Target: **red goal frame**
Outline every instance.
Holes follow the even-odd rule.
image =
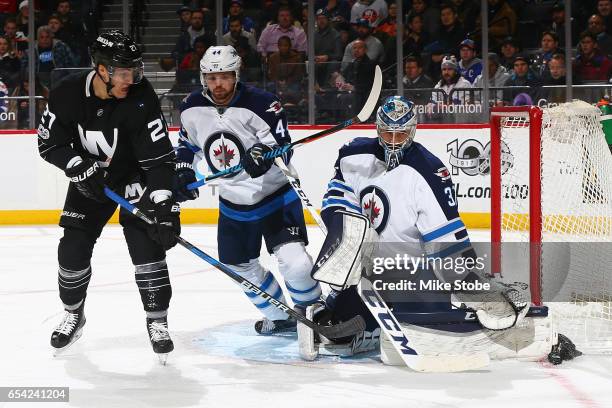
[[[526,119],[529,127],[528,138],[529,150],[529,253],[531,302],[537,305],[542,304],[541,291],[541,253],[542,231],[541,174],[541,139],[543,110],[536,106],[513,106],[509,107],[495,107],[491,109],[490,123],[491,139],[490,171],[491,183],[491,237],[492,273],[501,275],[502,211],[501,134],[500,126],[502,117],[521,117]]]

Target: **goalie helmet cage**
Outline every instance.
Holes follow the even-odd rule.
[[[559,332],[567,335],[584,351],[594,353],[612,353],[612,158],[599,121],[599,110],[586,102],[575,101],[550,108],[541,108],[533,106],[499,107],[491,109],[491,142],[490,147],[492,272],[504,280],[529,281],[532,303],[548,305]],[[522,242],[524,245],[504,244],[508,242]]]

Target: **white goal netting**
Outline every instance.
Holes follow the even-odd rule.
[[[502,275],[504,280],[532,280],[532,299],[541,301],[549,307],[558,322],[559,332],[567,335],[585,352],[612,352],[612,158],[599,121],[599,109],[581,101],[575,101],[552,108],[543,109],[539,160],[541,167],[538,177],[541,191],[538,195],[530,185],[530,167],[538,157],[529,155],[530,143],[538,143],[529,137],[529,128],[538,124],[527,115],[502,114],[500,122],[501,150],[501,218],[493,221],[501,223],[502,237]],[[534,200],[541,203],[541,223],[532,222],[539,218],[529,203]],[[530,257],[539,255],[539,265],[530,262]],[[522,242],[524,245],[507,245],[508,242]]]

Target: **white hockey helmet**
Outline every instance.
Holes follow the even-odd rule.
[[[416,114],[414,110],[414,103],[410,101],[405,97],[396,95],[386,98],[382,105],[378,109],[376,115],[376,125],[379,142],[385,152],[385,160],[389,171],[398,165],[403,156],[403,152],[410,146],[414,138],[416,130],[417,120]],[[385,140],[381,135],[385,132],[394,132],[393,140]],[[395,135],[395,133],[402,133],[406,135]]]
[[[233,47],[229,45],[224,46],[215,46],[209,47],[200,61],[201,81],[205,91],[207,87],[205,79],[205,75],[209,73],[222,72],[235,72],[236,82],[239,82],[239,74],[241,63],[241,58]]]

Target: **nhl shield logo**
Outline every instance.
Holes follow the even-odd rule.
[[[360,192],[360,201],[362,212],[362,214],[369,218],[371,224],[378,234],[381,234],[386,227],[390,211],[390,206],[388,198],[382,189],[376,186],[368,186]]]
[[[244,155],[245,149],[238,137],[230,132],[224,131],[213,133],[207,140],[204,147],[205,158],[211,172],[216,173],[239,164],[241,159]],[[225,177],[230,177],[233,175],[229,175]]]

